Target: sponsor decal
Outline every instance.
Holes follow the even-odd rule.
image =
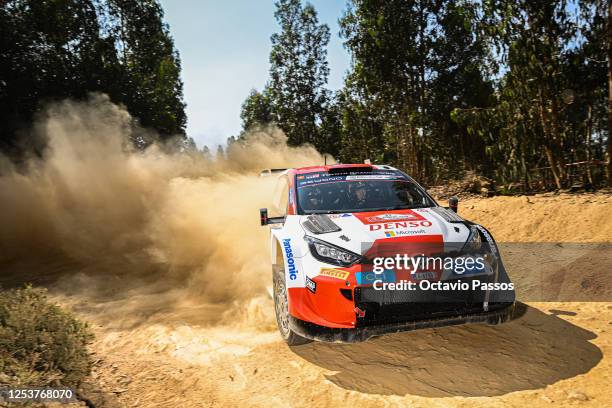
[[[331,219],[343,218],[350,217],[353,215],[349,213],[344,213],[342,214],[330,214],[329,217]]]
[[[366,218],[368,223],[383,223],[391,221],[414,221],[423,220],[423,218],[417,214],[411,213],[407,213],[405,214],[383,214]]]
[[[348,181],[361,180],[389,180],[396,179],[399,177],[395,175],[385,175],[369,174],[367,175],[352,175],[346,176],[346,180]]]
[[[433,225],[432,222],[425,220],[421,221],[402,221],[392,222],[380,224],[373,224],[369,225],[369,231],[386,230],[391,230],[422,227],[430,227]]]
[[[484,236],[488,243],[490,247],[491,252],[496,256],[498,255],[496,245],[493,239],[486,229],[484,227],[475,224],[476,228],[480,230],[480,231]]]
[[[310,178],[298,181],[298,188],[310,185],[327,183],[334,182],[338,182],[345,181],[345,177],[341,176],[331,176],[327,177],[323,176],[322,177],[314,178]]]
[[[346,280],[349,276],[349,272],[337,269],[331,268],[321,268],[319,274],[319,276],[325,276],[342,280]]]
[[[399,236],[416,235],[420,234],[424,234],[427,232],[423,229],[418,229],[420,230],[407,230],[389,231],[385,231],[385,236],[386,238],[390,238]]]
[[[419,221],[427,221],[427,219],[420,214],[417,213],[412,210],[396,210],[392,212],[383,211],[360,213],[354,215],[363,223],[367,225],[370,224],[390,224],[396,222]],[[390,228],[382,228],[386,230]]]
[[[294,258],[290,243],[291,239],[283,239],[283,245],[286,257],[287,267],[287,271],[290,280],[297,280],[297,272]]]
[[[316,282],[312,281],[307,275],[306,278],[306,286],[313,294],[316,293]]]
[[[416,280],[432,280],[436,278],[436,273],[434,272],[427,271],[425,272],[416,272],[412,274],[412,277]]]
[[[396,282],[396,276],[394,271],[386,270],[381,273],[376,273],[372,271],[366,272],[358,272],[355,274],[358,285],[363,285],[372,284],[376,281],[387,282]]]
[[[377,170],[373,175],[372,172],[351,172],[351,174],[330,174],[327,172],[320,172],[297,176],[298,184],[298,188],[309,185],[333,182],[348,182],[356,180],[408,180],[405,176],[396,171],[387,171]]]

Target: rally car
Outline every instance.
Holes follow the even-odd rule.
[[[339,164],[289,169],[279,172],[273,209],[260,209],[260,225],[270,225],[273,296],[278,327],[282,337],[290,345],[300,345],[311,341],[348,342],[362,341],[381,334],[430,327],[479,322],[498,324],[511,319],[515,310],[514,288],[507,275],[494,240],[486,228],[461,218],[457,213],[457,198],[449,199],[449,207],[442,207],[415,181],[402,171],[387,165],[359,164]],[[467,264],[470,257],[481,261]]]

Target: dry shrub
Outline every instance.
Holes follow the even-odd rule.
[[[19,386],[66,386],[75,387],[89,374],[92,363],[86,345],[94,339],[85,323],[81,322],[59,307],[48,302],[44,291],[27,286],[25,288],[0,292],[0,385]]]

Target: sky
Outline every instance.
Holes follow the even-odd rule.
[[[270,43],[270,36],[279,29],[274,18],[274,0],[161,0],[165,15],[165,22],[169,24],[171,33],[181,58],[187,118],[187,134],[194,139],[199,147],[206,145],[212,148],[219,144],[224,144],[228,137],[237,135],[241,130],[240,109],[242,103],[252,88],[261,90],[268,80]],[[342,15],[346,7],[345,0],[309,0],[318,12],[320,22],[325,23],[330,27],[331,37],[328,52],[330,72],[328,87],[333,90],[341,88],[345,74],[349,67],[350,57],[342,45],[337,21]]]

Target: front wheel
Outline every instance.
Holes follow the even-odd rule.
[[[284,266],[274,265],[273,270],[273,294],[275,306],[275,311],[278,328],[282,338],[290,346],[295,346],[305,344],[311,342],[312,340],[300,336],[290,329],[289,324],[288,299],[285,279]]]

